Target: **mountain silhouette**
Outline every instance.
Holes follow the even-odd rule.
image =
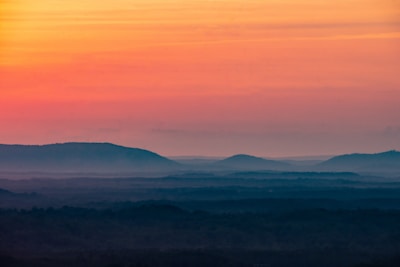
[[[400,152],[393,150],[385,152],[373,154],[353,154],[339,155],[321,163],[316,166],[318,169],[334,171],[384,171],[388,172],[393,171],[400,171]]]
[[[283,170],[287,169],[291,166],[290,164],[278,161],[266,159],[249,155],[243,154],[238,154],[216,162],[215,165],[216,165],[222,168],[226,168],[240,170]]]
[[[5,196],[9,196],[14,195],[14,193],[8,190],[1,188],[0,189],[0,197]]]
[[[60,144],[40,145],[0,145],[0,171],[25,171],[84,172],[111,172],[162,171],[176,168],[180,165],[175,162],[150,151],[136,148],[130,148],[116,145],[109,143],[64,143]]]

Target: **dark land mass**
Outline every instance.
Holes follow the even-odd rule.
[[[328,266],[369,267],[398,266],[400,251],[400,179],[361,175],[349,172],[297,172],[249,171],[229,173],[192,172],[158,178],[93,178],[89,177],[73,178],[12,180],[0,178],[0,265],[16,267],[23,266],[157,266],[252,266],[307,266],[311,267]]]
[[[195,161],[190,164],[180,164],[152,152],[140,149],[122,147],[106,143],[68,143],[42,146],[0,145],[0,267],[44,266],[157,267],[202,266],[301,267],[339,266],[350,267],[400,267],[400,191],[399,152],[393,151],[376,154],[356,154],[339,156],[318,164],[275,161],[246,155],[238,155],[219,161]]]
[[[30,146],[24,145],[0,145],[0,170],[3,172],[68,172],[93,172],[102,173],[106,172],[111,173],[137,172],[141,171],[156,172],[170,170],[175,170],[179,168],[179,164],[175,162],[150,151],[141,149],[124,147],[108,143],[66,143],[62,144],[56,144],[39,146],[35,145]]]
[[[400,152],[394,150],[385,152],[373,154],[354,154],[342,155],[334,157],[317,165],[315,169],[334,171],[344,171],[363,172],[392,173],[390,172],[400,173]]]
[[[78,177],[82,176],[99,177],[160,177],[180,172],[196,171],[211,172],[254,171],[311,171],[352,172],[382,176],[400,176],[400,151],[391,151],[374,154],[353,154],[337,156],[322,162],[313,160],[292,160],[288,161],[267,159],[243,154],[236,155],[220,160],[207,158],[191,159],[186,158],[179,163],[150,151],[137,148],[124,147],[109,143],[65,143],[46,145],[0,145],[0,178],[9,178],[22,179],[34,177]]]
[[[266,159],[249,155],[242,154],[238,154],[216,162],[215,161],[214,166],[221,168],[231,170],[284,170],[288,169],[291,165],[290,164],[278,161]]]
[[[3,230],[0,243],[2,266],[72,266],[118,266],[205,266],[256,266],[261,263],[265,266],[359,266],[364,262],[368,266],[392,266],[373,264],[377,262],[399,262],[397,257],[400,247],[398,223],[400,219],[400,211],[368,210],[337,210],[308,208],[295,211],[286,211],[249,213],[215,213],[185,210],[173,205],[161,204],[144,204],[117,209],[96,209],[65,207],[57,209],[33,209],[28,211],[0,210],[0,226]]]

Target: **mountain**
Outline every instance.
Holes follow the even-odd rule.
[[[339,171],[358,171],[383,172],[400,171],[400,152],[393,150],[385,152],[373,154],[349,154],[337,156],[332,158],[315,166],[320,170]]]
[[[221,168],[233,169],[238,170],[284,170],[290,168],[290,164],[278,161],[266,159],[249,155],[242,154],[238,154],[216,162],[215,164]]]
[[[39,145],[0,145],[0,172],[15,171],[23,172],[27,171],[50,172],[112,172],[163,171],[178,168],[179,164],[175,162],[150,151],[136,148],[130,148],[116,145],[109,143],[65,143],[61,144]]]
[[[0,189],[0,197],[5,196],[9,196],[14,195],[14,193],[8,190],[1,188]]]

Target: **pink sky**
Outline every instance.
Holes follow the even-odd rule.
[[[280,156],[372,152],[400,148],[400,6],[398,1],[347,0],[331,3],[313,0],[272,0],[198,1],[194,2],[179,0],[118,0],[112,1],[74,0],[54,5],[49,1],[18,0],[1,2],[0,23],[0,143],[40,144],[73,141],[111,142],[128,146],[146,148],[165,155],[228,155],[238,153],[247,153],[262,156]]]

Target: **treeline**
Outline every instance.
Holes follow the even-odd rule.
[[[0,209],[0,260],[12,267],[35,262],[35,266],[51,266],[46,264],[51,262],[55,266],[78,266],[79,261],[84,262],[79,266],[105,266],[110,263],[116,266],[254,266],[264,264],[258,266],[351,266],[359,263],[372,264],[387,264],[389,259],[400,253],[400,210],[349,210],[307,209],[301,210],[265,212],[214,213],[197,210],[187,210],[173,205],[157,203],[148,203],[139,205],[125,205],[121,208],[109,209],[80,208],[70,207],[22,210],[12,209]],[[288,259],[304,263],[304,265],[296,265]]]
[[[188,267],[264,267],[283,267],[287,266],[328,267],[396,267],[400,266],[400,257],[396,256],[386,257],[381,257],[370,261],[370,255],[366,253],[355,253],[343,251],[326,250],[288,251],[242,250],[227,250],[205,249],[179,250],[169,250],[147,249],[145,250],[131,250],[85,251],[72,251],[65,253],[53,253],[30,255],[23,257],[17,257],[8,255],[0,254],[0,262],[2,267],[77,267]]]

